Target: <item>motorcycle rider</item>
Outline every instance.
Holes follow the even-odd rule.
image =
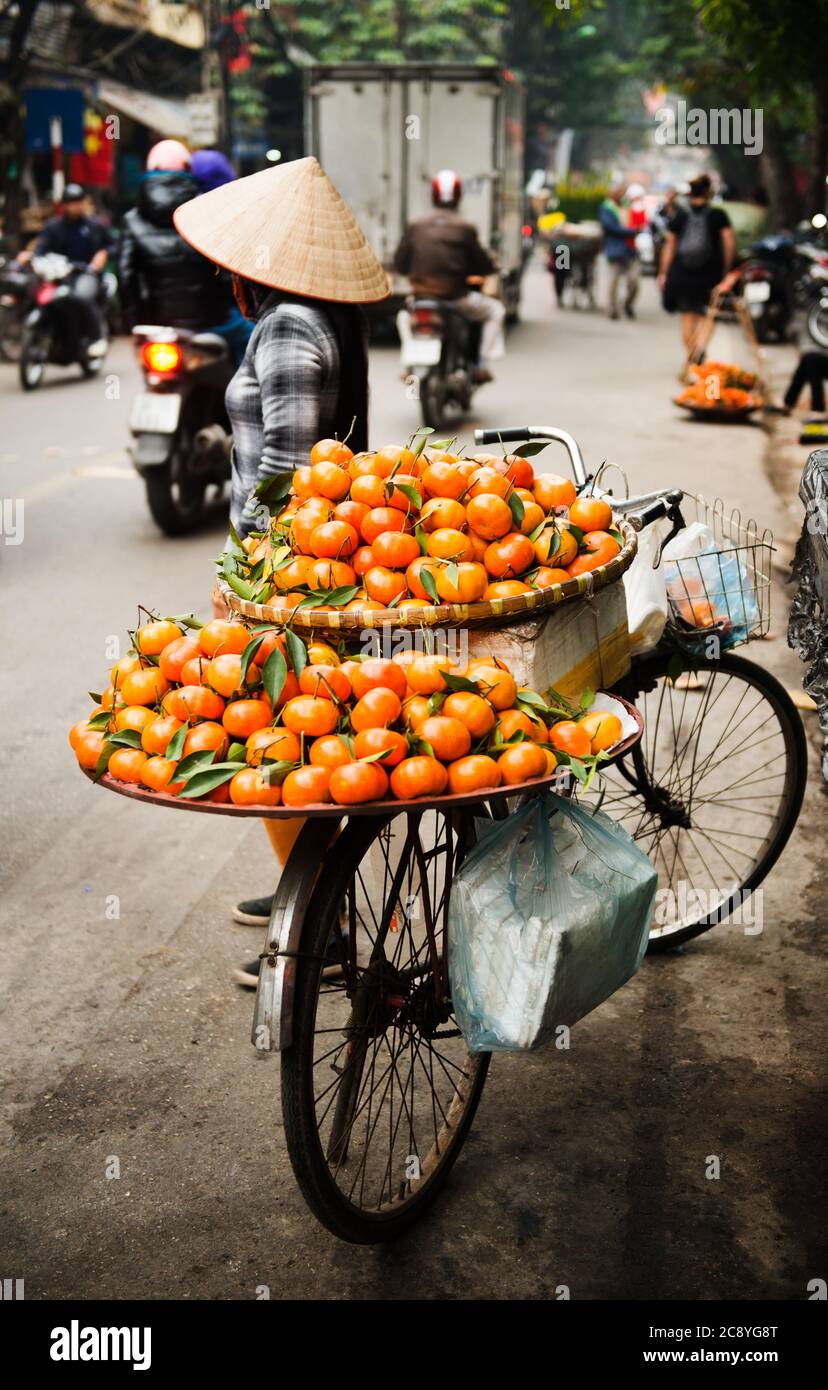
[[[224,337],[237,366],[241,360],[253,327],[243,317],[234,302],[230,277],[192,248],[175,229],[172,216],[177,208],[203,191],[192,171],[190,153],[180,141],[165,139],[154,145],[147,157],[147,170],[140,186],[137,206],[126,213],[119,248],[119,287],[125,322],[130,325],[143,321],[199,332],[212,332]]]
[[[88,342],[87,352],[91,356],[101,356],[106,352],[108,344],[100,307],[101,280],[114,240],[110,229],[101,219],[89,215],[85,191],[79,184],[69,183],[65,189],[61,214],[50,219],[45,225],[33,246],[18,254],[18,263],[24,265],[35,256],[54,254],[62,255],[78,268],[72,282],[72,291],[79,301],[85,319],[83,336]]]
[[[495,271],[495,262],[479,242],[475,227],[461,217],[458,209],[462,194],[462,182],[453,170],[442,170],[432,178],[431,191],[434,210],[410,224],[403,235],[394,257],[394,270],[408,278],[415,296],[445,299],[468,320],[482,325],[481,347],[474,380],[481,383],[493,380],[488,363],[503,356],[505,308],[500,300],[470,288],[469,280],[481,280]],[[398,327],[404,347],[410,340],[410,315],[403,309],[398,316]]]

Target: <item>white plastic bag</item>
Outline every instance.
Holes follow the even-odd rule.
[[[653,650],[661,639],[668,615],[668,602],[663,565],[654,570],[653,565],[660,541],[658,525],[652,525],[639,533],[637,554],[623,577],[626,595],[631,655],[640,655]]]

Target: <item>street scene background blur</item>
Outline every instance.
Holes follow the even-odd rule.
[[[3,1048],[10,1074],[2,1120],[2,1274],[25,1267],[28,1298],[255,1298],[261,1285],[275,1298],[797,1298],[824,1270],[818,1160],[828,1136],[820,1090],[826,860],[819,724],[785,633],[793,590],[788,571],[804,516],[796,490],[809,453],[828,437],[822,381],[828,374],[828,22],[825,1],[742,4],[735,0],[378,0],[253,4],[0,0],[0,352],[3,633]],[[498,1058],[468,1150],[438,1208],[388,1256],[338,1245],[309,1216],[290,1176],[278,1115],[278,1062],[249,1048],[251,997],[229,983],[232,966],[259,949],[228,914],[237,898],[272,892],[276,866],[255,820],[228,834],[220,816],[170,816],[93,791],[78,774],[65,738],[93,672],[106,674],[111,637],[134,625],[136,604],[210,617],[213,565],[227,535],[226,373],[208,381],[210,408],[185,444],[202,471],[154,497],[140,466],[147,439],[172,432],[148,336],[135,342],[122,256],[153,148],[167,139],[222,154],[239,177],[315,154],[352,209],[391,278],[393,297],[370,321],[371,446],[404,441],[445,404],[400,357],[396,317],[410,288],[393,259],[408,222],[430,209],[434,174],[454,170],[463,184],[460,206],[495,265],[483,286],[507,318],[505,352],[448,413],[452,435],[542,421],[577,437],[590,467],[618,463],[636,492],[675,484],[737,508],[774,532],[771,633],[749,652],[796,695],[809,739],[811,776],[802,817],[787,852],[765,882],[761,934],[725,925],[681,951],[646,961],[629,987],[580,1024],[574,1055]],[[48,308],[47,224],[63,216],[68,194],[78,216],[102,229],[94,327],[64,359],[25,337],[28,314]],[[664,251],[702,174],[729,230],[719,276],[732,272],[703,345],[664,306]],[[705,353],[759,375],[768,406],[741,423],[699,421],[673,404],[688,357]],[[728,1182],[704,1181],[707,1154],[722,1154]],[[178,322],[184,333],[223,326],[215,313]],[[128,1180],[108,1181],[106,1162],[115,1153]]]

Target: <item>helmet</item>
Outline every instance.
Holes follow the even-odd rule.
[[[641,183],[633,182],[627,187],[626,194],[630,200],[637,200],[645,196],[645,188]]]
[[[462,193],[462,185],[460,177],[452,170],[445,169],[440,171],[433,177],[431,185],[432,199],[435,206],[456,207],[460,200]]]
[[[147,156],[146,167],[148,171],[180,172],[189,169],[190,163],[190,153],[183,143],[174,139],[164,139],[154,145]]]
[[[82,201],[85,197],[85,191],[81,185],[77,183],[70,183],[65,186],[62,201],[64,203],[72,203]]]
[[[212,149],[201,149],[193,153],[190,166],[190,171],[198,184],[201,192],[206,192],[235,180],[237,176],[232,164],[222,152]]]

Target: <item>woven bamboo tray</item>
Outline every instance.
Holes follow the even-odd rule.
[[[288,623],[299,634],[304,632],[320,637],[326,632],[336,637],[344,633],[391,626],[397,629],[410,629],[459,627],[478,628],[517,623],[540,616],[544,611],[583,598],[619,580],[632,563],[637,550],[637,535],[630,522],[619,520],[613,524],[623,537],[623,548],[611,561],[582,576],[523,595],[465,604],[441,604],[402,614],[397,609],[340,611],[331,609],[288,610],[268,604],[255,603],[239,597],[220,576],[218,588],[229,609],[234,613],[259,622]]]

